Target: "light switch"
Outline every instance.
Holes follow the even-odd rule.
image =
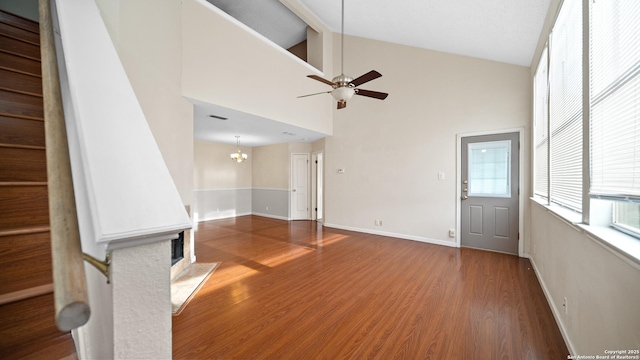
[[[445,175],[444,172],[439,172],[438,175],[438,180],[443,180],[445,179]]]

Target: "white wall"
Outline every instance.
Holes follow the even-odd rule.
[[[576,227],[563,221],[536,203],[530,202],[526,205],[530,210],[530,217],[526,219],[530,235],[529,255],[569,348],[572,355],[605,355],[604,350],[616,350],[637,349],[640,343],[640,313],[637,300],[640,296],[640,267],[637,263],[624,259],[624,255],[612,250],[600,242],[588,236]],[[540,56],[556,16],[561,0],[551,0],[550,8],[537,46],[530,72],[530,78],[533,79]],[[568,303],[566,315],[561,304],[566,296]],[[533,176],[533,153],[531,157],[531,173]],[[533,195],[531,188],[529,194]]]
[[[280,189],[289,189],[289,147],[287,143],[255,147],[253,149],[254,158],[253,167],[253,179],[252,181],[253,187],[259,188]]]
[[[332,132],[332,116],[330,98],[321,96],[300,99],[296,96],[327,90],[327,86],[305,77],[310,74],[323,74],[303,61],[269,41],[204,0],[185,0],[182,5],[183,27],[183,95],[195,99],[328,134]],[[323,32],[323,37],[327,43],[331,43],[331,37]],[[331,67],[330,62],[324,66],[329,72]]]
[[[415,239],[453,245],[454,239],[448,238],[448,230],[456,226],[456,134],[521,127],[525,127],[525,139],[528,139],[531,97],[529,68],[354,37],[345,36],[345,73],[355,78],[373,68],[384,76],[361,86],[366,89],[388,92],[390,97],[383,101],[357,96],[352,97],[345,109],[335,110],[334,135],[325,140],[325,174],[326,180],[325,225],[388,233]],[[523,178],[528,179],[529,164],[521,164]],[[445,181],[438,181],[437,172],[445,172]],[[373,226],[376,219],[383,220],[383,226]],[[339,168],[346,169],[344,174],[336,173]],[[523,151],[528,152],[528,146],[522,146]]]
[[[237,152],[237,147],[233,145],[198,140],[194,140],[194,218],[197,222],[250,214],[252,201],[252,166],[254,159],[252,148],[242,146],[240,150],[248,155],[248,159],[242,163],[231,162],[230,154]]]
[[[232,145],[195,140],[194,145],[194,204],[194,215],[197,221],[203,221],[250,214],[254,214],[282,219],[289,219],[290,158],[292,153],[311,153],[311,143],[285,143],[249,148],[240,148],[243,152],[248,154],[248,160],[238,165],[230,161],[229,154],[236,151],[236,147]]]
[[[230,154],[238,151],[236,145],[232,145],[199,140],[194,140],[194,188],[199,190],[204,189],[217,189],[248,188],[252,188],[252,178],[254,158],[253,148],[240,146],[241,152],[248,154],[248,159],[242,163],[233,162],[230,158]]]
[[[165,0],[115,1],[96,0],[113,42],[165,161],[185,205],[190,205],[192,201],[193,179],[193,105],[182,97],[181,73],[182,69],[182,27],[181,2]],[[153,16],[149,15],[152,8]]]
[[[640,265],[624,260],[597,241],[587,236],[575,227],[567,224],[541,206],[531,203],[531,259],[557,320],[565,336],[570,351],[575,355],[606,355],[604,350],[620,350],[637,349],[640,343],[640,312],[638,306],[640,295]],[[567,310],[565,314],[562,304],[565,297],[568,301]]]

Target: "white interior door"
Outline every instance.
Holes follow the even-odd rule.
[[[308,220],[309,218],[309,154],[291,154],[291,181],[290,212],[292,220]]]

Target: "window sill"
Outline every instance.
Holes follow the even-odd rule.
[[[582,222],[582,216],[581,214],[563,207],[556,205],[548,205],[546,200],[541,199],[532,197],[531,200],[535,203],[541,206],[563,221],[570,225],[575,226]]]
[[[606,248],[625,260],[631,261],[635,267],[640,268],[640,240],[632,236],[609,227],[602,227],[579,224],[578,227],[584,230],[586,235],[602,245]]]
[[[582,224],[581,214],[576,213],[570,210],[554,205],[548,206],[544,200],[535,198],[530,198],[532,202],[540,206],[570,226],[575,230],[583,234],[612,253],[636,268],[640,270],[640,240],[632,236],[609,227],[605,227]]]

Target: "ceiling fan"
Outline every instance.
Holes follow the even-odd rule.
[[[362,89],[357,87],[382,76],[379,72],[372,70],[365,74],[354,79],[344,74],[344,0],[342,0],[342,18],[341,41],[341,75],[335,77],[330,81],[316,75],[308,75],[307,77],[324,83],[331,86],[334,90],[300,96],[298,98],[330,93],[337,101],[337,109],[341,109],[346,107],[347,102],[354,94],[373,98],[383,100],[387,98],[388,94],[386,93]]]

